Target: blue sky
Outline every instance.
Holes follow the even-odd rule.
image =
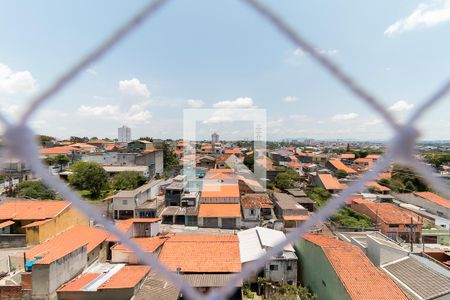
[[[149,136],[167,138],[181,138],[183,109],[192,107],[205,108],[222,107],[261,108],[267,110],[268,139],[307,137],[322,139],[387,139],[391,131],[382,124],[380,117],[368,108],[313,62],[309,56],[291,44],[268,23],[240,1],[172,0],[123,42],[79,76],[72,84],[51,99],[31,121],[36,132],[63,137],[72,135],[114,137],[122,123],[132,127],[134,137]],[[317,47],[320,52],[334,61],[384,103],[399,120],[404,120],[418,104],[450,78],[450,0],[416,1],[305,1],[264,1],[301,34]],[[29,101],[52,82],[65,70],[105,38],[115,28],[145,5],[145,1],[84,1],[68,2],[43,0],[38,2],[4,1],[0,3],[0,110],[14,120]],[[448,97],[426,115],[419,124],[425,139],[450,139],[450,102]],[[225,123],[205,124],[199,137],[207,137],[211,131],[218,130],[225,139],[251,138],[250,126],[244,122],[241,127]]]

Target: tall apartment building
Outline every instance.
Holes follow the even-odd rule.
[[[127,143],[131,141],[131,128],[130,128],[126,126],[121,126],[123,127],[118,128],[118,141],[120,142]]]
[[[218,134],[214,132],[211,137],[211,142],[213,146],[215,143],[219,143],[219,136]]]

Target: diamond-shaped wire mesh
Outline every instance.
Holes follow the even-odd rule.
[[[437,191],[450,198],[450,191],[445,184],[433,176],[431,169],[414,158],[414,146],[419,133],[414,126],[416,121],[425,111],[444,97],[450,89],[450,80],[440,89],[415,110],[409,120],[403,125],[398,124],[390,113],[381,105],[379,101],[362,88],[351,78],[329,59],[317,52],[313,46],[299,35],[272,11],[263,5],[257,0],[240,0],[257,12],[271,24],[293,44],[309,54],[322,68],[326,70],[344,86],[383,117],[384,121],[393,129],[393,136],[384,155],[371,170],[367,172],[357,181],[353,183],[303,224],[287,235],[286,239],[271,249],[259,259],[248,264],[223,287],[208,294],[205,299],[224,299],[234,292],[236,284],[264,266],[266,260],[280,251],[287,244],[295,241],[310,228],[316,224],[324,221],[340,208],[346,199],[353,194],[362,190],[367,182],[375,179],[378,173],[387,168],[392,161],[405,165],[413,169]],[[71,82],[77,75],[96,61],[121,41],[144,21],[152,16],[167,0],[152,0],[133,17],[90,53],[82,59],[65,73],[52,85],[33,100],[16,125],[11,123],[0,113],[0,120],[6,128],[4,134],[5,146],[1,156],[13,154],[28,163],[33,171],[50,187],[58,191],[63,197],[72,202],[75,207],[100,224],[112,234],[118,237],[121,242],[134,251],[138,258],[180,288],[189,299],[201,299],[202,295],[186,282],[177,274],[170,271],[152,255],[147,254],[136,244],[82,200],[79,196],[63,183],[48,173],[38,157],[39,151],[34,132],[27,125],[29,118],[47,101]],[[24,143],[29,147],[23,147]]]

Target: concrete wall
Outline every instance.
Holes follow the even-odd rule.
[[[367,244],[367,250],[366,254],[373,264],[378,267],[381,265],[400,259],[400,258],[408,256],[408,251],[402,249],[398,249],[381,244],[377,242],[372,238],[369,235],[366,240]]]
[[[299,262],[302,285],[307,287],[321,299],[347,299],[351,299],[345,288],[335,272],[321,248],[301,238],[296,244],[296,253],[300,260]]]
[[[50,221],[39,226],[31,227],[26,229],[26,237],[28,245],[36,245],[46,241],[67,230],[77,225],[81,224],[85,225],[89,225],[89,218],[71,206],[69,207],[53,219]]]
[[[273,282],[276,282],[281,284],[288,283],[297,284],[297,260],[293,260],[279,259],[274,258],[266,262],[264,273],[265,278]],[[272,265],[277,265],[277,270],[271,270],[270,267]],[[291,270],[288,270],[288,266],[290,266]]]
[[[39,300],[42,299],[56,299],[56,291],[59,286],[80,274],[86,266],[87,258],[86,244],[76,250],[61,258],[49,264],[34,264],[32,268],[32,286],[33,288],[32,293],[33,299]]]
[[[258,208],[248,209],[250,208],[243,208],[243,218],[246,220],[258,220],[259,222],[261,214],[260,213],[260,209]],[[253,209],[254,214],[251,214],[251,212]]]
[[[237,229],[241,228],[241,217],[219,217],[218,220],[218,224],[217,228],[222,228],[222,219],[225,218],[225,219],[229,218],[233,218],[237,219],[235,228]],[[198,226],[201,227],[205,227],[204,224],[205,223],[204,220],[206,218],[200,217],[198,217]]]
[[[14,248],[25,247],[26,245],[26,235],[24,234],[0,234],[0,248]]]

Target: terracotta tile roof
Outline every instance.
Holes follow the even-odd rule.
[[[150,237],[140,238],[131,238],[134,242],[140,246],[145,252],[149,252],[153,253],[155,251],[161,246],[162,246],[167,239],[167,237],[163,237],[157,236],[158,237],[154,237],[148,238]],[[115,250],[125,252],[134,252],[125,245],[121,244],[117,244],[112,247],[111,246],[111,250]]]
[[[53,219],[43,219],[45,220],[41,220],[33,222],[24,226],[21,227],[23,228],[29,228],[39,226],[47,223],[51,221]]]
[[[324,187],[328,190],[341,190],[346,188],[346,185],[342,184],[334,177],[330,174],[318,174],[318,176]]]
[[[344,153],[340,155],[340,158],[343,159],[355,159],[355,157],[356,157],[354,153]]]
[[[289,167],[291,167],[295,169],[299,169],[303,166],[299,163],[294,161],[289,162],[287,163]]]
[[[391,173],[389,172],[381,172],[383,173],[379,173],[377,176],[377,180],[384,179],[390,179],[391,177]]]
[[[291,159],[289,160],[294,161],[298,161],[297,157],[294,155],[292,155],[288,157]]]
[[[207,179],[230,179],[235,177],[234,174],[230,173],[223,173],[215,172],[213,173],[206,173],[204,178]]]
[[[349,174],[356,174],[357,172],[353,169],[345,165],[341,160],[335,159],[330,159],[328,162],[335,168],[338,170],[342,170]]]
[[[96,146],[84,143],[77,143],[69,145],[72,147],[81,148],[88,148],[93,149],[97,148]]]
[[[216,168],[212,169],[210,169],[209,168],[208,173],[233,173],[235,172],[234,169],[223,169]]]
[[[431,192],[415,192],[414,194],[424,199],[437,204],[444,207],[449,208],[450,208],[450,200],[448,200],[442,197]]]
[[[230,148],[232,149],[227,149],[223,152],[226,154],[239,154],[241,153],[241,149],[239,148]]]
[[[208,183],[203,185],[203,189],[201,193],[201,197],[204,198],[235,198],[240,196],[239,187],[238,183],[232,184],[214,184]]]
[[[308,215],[284,215],[283,218],[283,220],[288,221],[305,221],[309,219],[311,217]]]
[[[240,217],[241,215],[240,208],[240,204],[200,204],[199,210],[198,217]]]
[[[99,228],[82,225],[78,225],[64,232],[49,240],[30,249],[25,252],[26,260],[29,261],[40,256],[42,258],[34,264],[48,264],[53,262],[56,260],[61,258],[84,245],[87,245],[87,252],[90,252],[108,237],[109,233]]]
[[[171,238],[165,243],[159,257],[160,261],[164,263],[169,269],[175,272],[177,268],[181,268],[181,272],[188,273],[217,273],[240,272],[241,268],[239,245],[238,237],[234,235],[201,235],[197,236],[189,235],[179,235]]]
[[[45,154],[43,155],[50,154],[69,154],[73,151],[79,151],[80,149],[75,147],[69,146],[60,146],[58,147],[44,148],[40,150],[41,154]]]
[[[273,208],[274,206],[272,202],[267,194],[248,194],[243,197],[242,196],[241,203],[242,207],[247,209],[256,208]]]
[[[369,158],[357,158],[357,159],[353,161],[356,163],[369,163],[373,162],[373,160]]]
[[[72,204],[68,201],[62,201],[52,200],[50,201],[11,201],[4,203],[0,205],[0,220],[40,220],[54,218]]]
[[[97,288],[99,289],[97,290],[108,289],[134,288],[141,280],[143,280],[150,270],[150,268],[146,266],[136,265],[127,265],[122,268],[108,280]]]
[[[59,291],[57,292],[68,292],[79,291],[83,289],[83,288],[101,275],[103,274],[101,273],[85,273],[83,274],[82,274],[77,278],[70,281],[57,290]]]
[[[359,299],[363,300],[370,299],[408,299],[402,291],[389,276],[376,268],[358,247],[332,238],[321,235],[306,234],[303,238],[322,248],[322,250],[339,278],[352,299]]]
[[[14,221],[8,220],[9,221],[1,222],[0,225],[0,229],[7,227],[15,223]]]
[[[406,209],[400,207],[391,203],[377,203],[365,200],[355,199],[354,203],[368,207],[376,217],[386,224],[411,224],[411,216],[413,219],[413,224],[422,224],[422,218],[416,214]]]
[[[382,156],[378,154],[370,154],[366,156],[366,158],[376,160],[380,158]]]
[[[391,191],[391,189],[387,187],[383,186],[376,182],[373,181],[371,182],[366,183],[366,186],[369,187],[370,187],[376,190],[381,191]]]

